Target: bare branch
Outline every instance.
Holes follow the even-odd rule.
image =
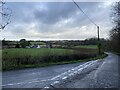
[[[12,10],[9,8],[5,7],[5,5],[6,3],[1,0],[0,1],[0,10],[1,8],[0,15],[2,16],[1,20],[5,20],[1,22],[0,25],[0,29],[3,29],[1,30],[5,29],[5,27],[9,24],[10,24],[11,21],[10,20],[12,14]]]

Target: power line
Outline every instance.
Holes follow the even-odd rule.
[[[74,3],[78,8],[89,20],[96,26],[97,26],[97,23],[96,25],[90,17],[89,19],[89,17],[80,7],[74,0],[72,0]]]
[[[99,32],[99,25],[98,27],[97,24],[96,25],[90,17],[89,19],[89,17],[79,6],[74,0],[72,0],[76,6],[77,6],[80,11],[82,11],[83,14],[96,26],[97,26],[97,30],[98,34],[98,51],[100,55],[101,53],[100,41]]]

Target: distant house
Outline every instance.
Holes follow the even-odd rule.
[[[52,48],[52,43],[46,43],[46,48]]]
[[[30,46],[26,46],[25,48],[30,48]]]
[[[40,45],[32,45],[30,46],[26,46],[26,48],[41,48]]]
[[[40,45],[33,45],[31,46],[29,47],[31,48],[41,48]]]

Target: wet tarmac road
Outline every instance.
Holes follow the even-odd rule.
[[[58,75],[79,65],[84,64],[82,63],[77,63],[75,64],[70,64],[62,65],[58,65],[46,67],[39,68],[29,69],[21,70],[11,71],[3,72],[2,75],[2,87],[5,88],[41,88],[46,87],[44,86],[51,84],[49,83],[53,82],[54,79],[53,78]]]
[[[54,88],[109,88],[116,88],[119,86],[118,83],[119,78],[118,77],[118,59],[120,59],[117,55],[109,53],[109,56],[106,58],[102,60],[91,61],[84,63],[77,63],[73,64],[59,65],[46,67],[30,69],[20,70],[3,72],[2,75],[2,88],[47,88],[51,88],[50,85],[54,83],[63,82],[55,86],[53,85]],[[66,83],[63,83],[65,81]],[[72,75],[72,79],[71,77]],[[61,80],[65,80],[63,81]]]
[[[99,67],[85,75],[84,76],[83,78],[78,77],[82,74],[77,75],[79,76],[77,77],[72,79],[63,84],[59,85],[58,84],[56,88],[120,88],[119,81],[120,83],[120,76],[118,72],[118,60],[120,60],[120,57],[114,54],[109,53],[108,55],[110,55],[106,58],[105,58],[103,62]]]

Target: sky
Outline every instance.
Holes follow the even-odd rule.
[[[77,7],[73,2],[8,2],[5,7],[7,7],[11,9],[12,11],[11,23],[8,25],[6,27],[3,31],[1,31],[0,39],[13,40],[19,40],[25,38],[23,39],[32,40],[82,40],[88,38],[97,37],[97,27],[92,23],[89,20]],[[88,16],[99,26],[100,26],[100,37],[103,38],[108,38],[109,36],[109,31],[112,29],[113,25],[110,15],[111,15],[111,5],[114,3],[110,2],[77,2],[77,3]]]

